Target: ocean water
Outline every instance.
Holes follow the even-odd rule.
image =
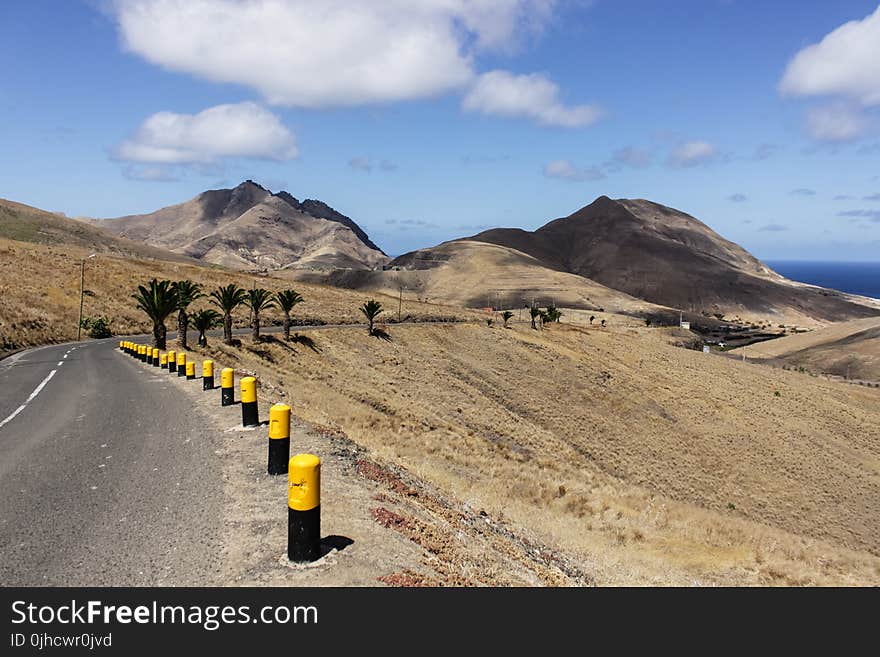
[[[768,265],[783,276],[793,280],[874,298],[880,299],[880,262],[839,262],[817,261],[767,261]]]

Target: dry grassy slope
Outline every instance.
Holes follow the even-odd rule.
[[[814,372],[841,375],[849,374],[851,378],[880,382],[880,316],[839,323],[807,333],[794,334],[746,348],[748,358],[764,360],[772,363],[806,368]],[[741,348],[730,353],[741,353]]]
[[[84,316],[105,315],[112,319],[111,327],[116,334],[149,332],[151,326],[144,314],[137,310],[130,296],[138,286],[155,277],[176,280],[189,278],[208,287],[236,283],[243,287],[258,286],[276,290],[295,287],[307,300],[294,310],[294,319],[330,323],[360,322],[362,318],[358,308],[369,296],[361,293],[320,286],[290,282],[276,277],[258,276],[202,265],[133,259],[102,254],[86,263]],[[0,350],[75,339],[79,305],[80,261],[90,250],[73,247],[46,246],[0,239]],[[438,305],[406,302],[402,313],[418,319],[444,317],[476,317],[475,313]],[[398,300],[377,295],[378,299],[396,314]],[[282,318],[279,312],[272,310],[265,315],[264,324]],[[244,327],[247,319],[247,310],[238,311],[237,324]],[[206,299],[197,302],[193,308],[209,307]],[[170,330],[177,323],[175,318],[166,323]]]
[[[339,428],[380,457],[402,465],[463,502],[537,533],[545,543],[572,555],[601,583],[880,584],[880,391],[845,386],[666,345],[669,336],[646,329],[616,328],[613,317],[609,331],[556,326],[543,332],[475,326],[415,326],[391,328],[392,341],[377,340],[356,329],[314,333],[315,349],[268,344],[236,354],[239,363],[290,391],[296,415],[318,424]]]
[[[693,312],[722,313],[728,316],[738,315],[750,321],[768,321],[803,326],[876,315],[876,306],[865,307],[869,301],[835,291],[794,283],[776,274],[739,246],[723,238],[697,219],[680,211],[645,200],[611,199],[603,196],[569,216],[552,221],[533,232],[502,228],[489,230],[467,239],[504,245],[532,255],[547,266],[583,276],[606,286],[655,303]]]
[[[542,306],[555,302],[558,307],[604,308],[610,312],[655,313],[669,310],[606,287],[586,278],[548,268],[532,256],[510,248],[489,243],[461,240],[414,252],[394,261],[407,268],[402,271],[351,272],[335,281],[339,285],[362,289],[372,289],[395,295],[400,284],[407,287],[405,294],[467,307],[493,306],[517,309],[534,301]]]
[[[4,199],[0,199],[0,239],[6,239],[52,245],[78,247],[88,249],[87,255],[92,252],[109,253],[145,258],[154,258],[171,261],[192,262],[190,258],[113,235],[85,222],[76,220]]]

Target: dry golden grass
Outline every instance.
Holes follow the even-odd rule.
[[[809,585],[880,584],[880,393],[668,346],[664,332],[616,325],[612,317],[609,330],[556,326],[539,333],[521,325],[509,330],[471,325],[390,327],[391,341],[375,339],[355,327],[310,333],[314,345],[269,343],[234,349],[212,346],[214,357],[257,372],[261,379],[289,390],[296,414],[305,420],[341,429],[380,458],[400,465],[468,505],[524,528],[552,547],[574,557],[601,584],[762,584]]]
[[[176,280],[189,278],[209,288],[234,282],[243,287],[257,286],[277,290],[294,287],[304,296],[306,302],[295,307],[295,320],[320,323],[349,323],[363,321],[358,307],[372,295],[303,283],[295,283],[271,276],[258,276],[211,267],[155,260],[140,260],[105,254],[86,260],[84,316],[108,316],[111,320],[111,328],[115,334],[147,333],[152,329],[150,323],[131,298],[137,287],[154,277]],[[82,248],[49,246],[0,239],[0,350],[76,339],[79,306],[80,260],[91,252]],[[417,319],[478,317],[476,313],[452,307],[404,301],[402,314]],[[375,294],[378,300],[396,316],[397,299]],[[270,310],[263,319],[264,325],[282,319],[278,310]],[[246,309],[238,312],[236,325],[242,327],[247,323]],[[194,304],[193,309],[209,306],[204,298]],[[176,327],[176,318],[171,318],[167,325],[170,330]]]

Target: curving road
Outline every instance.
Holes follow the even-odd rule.
[[[214,432],[205,430],[205,422],[174,389],[174,383],[119,352],[117,339],[36,348],[0,361],[0,508],[0,585],[208,585],[217,583],[223,501],[219,496],[220,467],[215,455]]]

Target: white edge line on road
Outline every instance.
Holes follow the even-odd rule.
[[[59,366],[63,365],[63,361],[60,361],[58,362],[56,367],[61,367]]]
[[[47,375],[41,383],[37,386],[24,403],[20,406],[11,414],[6,418],[0,422],[0,427],[2,427],[16,417],[21,412],[25,409],[27,404],[31,402],[42,390],[49,381],[56,373],[58,369],[54,369]]]

